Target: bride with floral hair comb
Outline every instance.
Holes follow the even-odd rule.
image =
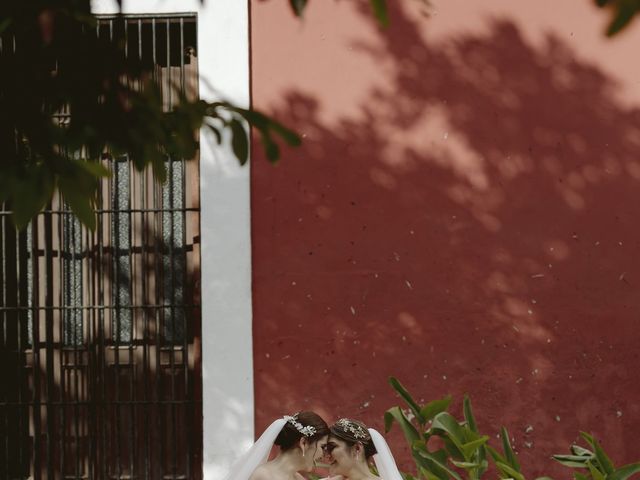
[[[387,443],[380,433],[374,429],[367,428],[365,424],[357,420],[342,418],[330,427],[330,434],[326,442],[323,446],[326,461],[328,461],[331,475],[339,475],[348,480],[403,480]],[[372,458],[380,477],[374,475],[369,467],[369,463]]]
[[[287,415],[274,421],[263,433],[250,449],[236,461],[225,480],[303,480],[303,476],[298,472],[310,472],[323,455],[323,450],[321,446],[329,433],[328,425],[319,415],[310,411],[304,411],[291,415]],[[279,452],[274,459],[267,461],[274,445],[279,446]]]

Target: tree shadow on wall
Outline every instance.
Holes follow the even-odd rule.
[[[302,151],[288,152],[281,168],[273,170],[259,157],[253,166],[254,302],[254,352],[260,360],[256,373],[258,429],[285,408],[312,406],[335,416],[357,416],[380,428],[383,411],[400,401],[383,383],[388,375],[397,375],[418,398],[431,399],[450,393],[458,397],[469,391],[482,427],[494,436],[501,423],[510,427],[526,474],[562,474],[563,470],[540,460],[565,450],[581,430],[593,431],[620,462],[636,460],[632,432],[640,426],[640,408],[632,401],[640,392],[631,372],[639,364],[635,346],[640,338],[634,320],[640,301],[635,292],[638,281],[640,230],[634,221],[640,188],[640,111],[615,100],[616,83],[596,66],[577,60],[570,46],[551,34],[543,46],[532,46],[509,19],[493,19],[486,34],[466,33],[432,45],[420,35],[421,25],[393,1],[391,26],[378,46],[356,45],[394,71],[392,83],[372,91],[358,118],[345,118],[331,126],[320,120],[321,102],[299,91],[292,91],[272,113],[306,137]],[[394,450],[403,451],[399,432],[390,436]]]

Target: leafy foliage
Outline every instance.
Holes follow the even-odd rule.
[[[581,436],[590,448],[585,448],[578,445],[571,445],[569,455],[554,455],[553,458],[563,465],[577,470],[574,474],[574,480],[625,480],[640,472],[640,462],[630,464],[620,467],[616,467],[612,461],[602,448],[597,440],[591,435],[585,432],[581,432]]]
[[[90,12],[90,0],[59,0],[55,2],[24,2],[8,0],[0,4],[0,111],[0,201],[9,203],[15,225],[21,228],[49,202],[55,190],[60,189],[65,201],[88,228],[95,227],[94,207],[99,179],[110,174],[101,161],[105,156],[128,156],[139,171],[151,165],[159,181],[165,180],[165,157],[194,158],[199,146],[196,132],[204,125],[211,130],[219,144],[227,137],[240,164],[247,162],[249,151],[247,124],[255,127],[270,161],[276,161],[281,153],[279,144],[300,145],[300,139],[297,134],[260,112],[240,108],[226,102],[208,102],[189,98],[175,87],[178,99],[170,110],[154,78],[154,64],[127,52],[125,19],[121,17],[115,22],[113,40],[97,35],[98,19]]]
[[[387,1],[385,0],[369,0],[372,11],[380,26],[384,27],[388,26],[389,20],[388,16]],[[308,6],[309,0],[289,0],[290,7],[296,16],[302,17],[307,6]]]
[[[611,19],[606,32],[608,36],[613,36],[629,25],[634,17],[640,12],[640,0],[595,0],[596,5],[601,8],[607,8],[612,11]]]
[[[501,444],[498,448],[489,444],[489,436],[480,434],[468,395],[464,397],[462,419],[458,420],[448,410],[451,400],[449,396],[420,405],[396,378],[392,377],[388,381],[409,409],[398,406],[391,407],[384,415],[385,431],[389,431],[395,423],[399,425],[411,450],[416,467],[415,473],[403,473],[404,480],[415,480],[423,478],[427,480],[480,480],[489,470],[489,458],[493,463],[500,479],[525,480],[517,455],[512,446],[507,428],[501,427],[500,434]],[[592,450],[573,444],[570,455],[554,455],[554,459],[563,465],[581,471],[574,474],[574,480],[626,480],[640,471],[640,463],[635,463],[616,468],[599,444],[591,435],[583,432],[582,437]],[[548,477],[540,477],[535,480],[552,480]],[[429,442],[433,438],[437,438],[439,442]],[[434,449],[433,444],[441,445]]]

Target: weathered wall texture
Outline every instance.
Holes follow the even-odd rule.
[[[312,0],[304,21],[295,20],[284,0],[252,1],[252,86],[254,106],[269,111],[304,135],[304,147],[287,151],[279,166],[270,167],[255,144],[252,178],[252,216],[256,427],[259,432],[275,416],[301,408],[316,409],[330,419],[351,415],[382,429],[382,412],[399,401],[387,385],[387,376],[396,374],[418,398],[430,399],[453,393],[456,413],[463,393],[470,393],[482,428],[504,424],[510,427],[526,473],[570,475],[547,460],[551,453],[564,452],[580,430],[593,431],[620,463],[640,459],[636,435],[640,424],[639,344],[640,276],[640,65],[637,61],[640,23],[611,41],[602,36],[607,17],[586,1],[434,0],[426,13],[418,0],[392,1],[391,28],[380,31],[363,2]],[[405,451],[399,432],[389,435],[393,450]]]

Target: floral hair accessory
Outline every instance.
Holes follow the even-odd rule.
[[[350,433],[354,438],[359,439],[363,439],[367,440],[370,439],[370,436],[362,426],[346,418],[342,418],[335,423],[340,427],[346,432]]]
[[[298,421],[298,412],[291,416],[286,415],[282,418],[296,428],[296,430],[304,436],[309,437],[313,436],[316,432],[316,428],[312,426],[308,425],[309,426],[304,426]]]

